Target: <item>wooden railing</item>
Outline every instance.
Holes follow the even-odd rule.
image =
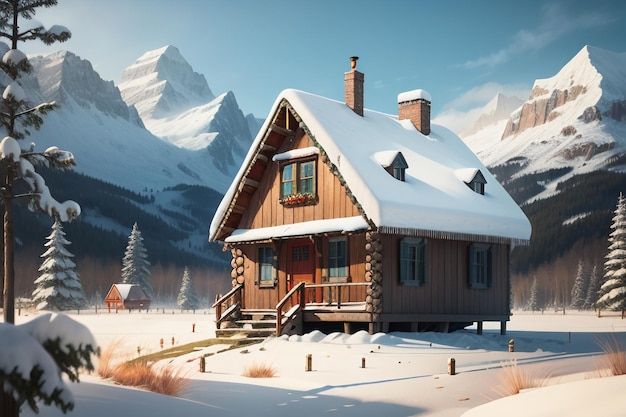
[[[287,324],[292,322],[299,316],[301,320],[301,312],[305,306],[305,282],[300,282],[288,292],[276,306],[277,315],[276,320],[276,336],[280,336]],[[282,312],[287,310],[284,316]]]
[[[306,299],[307,304],[320,304],[315,301],[321,299],[321,304],[334,307],[341,310],[342,304],[353,303],[365,303],[365,293],[362,291],[352,291],[352,289],[371,286],[371,282],[337,282],[339,283],[306,284]],[[316,294],[321,290],[321,295]]]
[[[234,287],[226,294],[222,296],[213,304],[213,308],[215,308],[216,318],[216,325],[217,329],[220,329],[220,324],[228,319],[232,316],[239,313],[241,306],[243,289],[243,285],[239,284]]]

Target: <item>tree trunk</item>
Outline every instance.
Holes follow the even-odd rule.
[[[19,417],[19,407],[12,395],[1,390],[0,391],[0,414],[4,417]]]
[[[4,322],[13,324],[15,321],[15,307],[14,284],[15,277],[14,270],[14,253],[13,230],[13,191],[12,187],[13,183],[13,172],[12,167],[8,167],[7,172],[7,178],[4,202],[4,285],[3,292],[4,306],[3,310],[4,316]]]

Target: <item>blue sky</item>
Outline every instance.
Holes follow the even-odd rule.
[[[560,1],[454,0],[267,0],[60,0],[56,7],[40,11],[35,17],[45,25],[60,24],[67,26],[73,34],[71,41],[49,47],[32,43],[22,50],[45,53],[66,49],[89,61],[105,80],[120,81],[123,70],[145,52],[168,45],[176,46],[195,71],[205,76],[214,94],[233,91],[243,111],[264,119],[279,92],[286,88],[295,88],[343,101],[343,73],[350,69],[349,56],[359,55],[358,69],[365,73],[365,108],[396,114],[398,93],[419,88],[427,90],[433,97],[432,112],[434,117],[448,115],[451,124],[461,122],[464,112],[487,103],[498,91],[527,97],[535,79],[551,77],[586,44],[618,52],[626,52],[626,0],[564,0]]]

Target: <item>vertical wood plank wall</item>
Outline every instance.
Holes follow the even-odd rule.
[[[383,274],[383,308],[385,313],[459,314],[505,315],[509,313],[509,294],[508,245],[492,244],[492,268],[493,286],[486,289],[471,289],[468,284],[468,260],[470,242],[432,239],[428,239],[427,256],[427,279],[423,287],[403,286],[399,279],[399,246],[398,237],[383,235],[384,271]]]

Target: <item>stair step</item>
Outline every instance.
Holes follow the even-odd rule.
[[[273,319],[246,319],[236,320],[236,323],[239,324],[244,325],[248,324],[253,326],[258,325],[275,325],[276,323],[276,318],[271,318]]]
[[[277,315],[277,311],[273,309],[243,309],[242,308],[241,313],[245,315],[262,315],[275,316]]]
[[[248,338],[262,337],[262,338],[274,335],[276,330],[273,328],[252,329],[236,328],[227,328],[225,329],[216,329],[216,337],[233,337],[239,335]]]

